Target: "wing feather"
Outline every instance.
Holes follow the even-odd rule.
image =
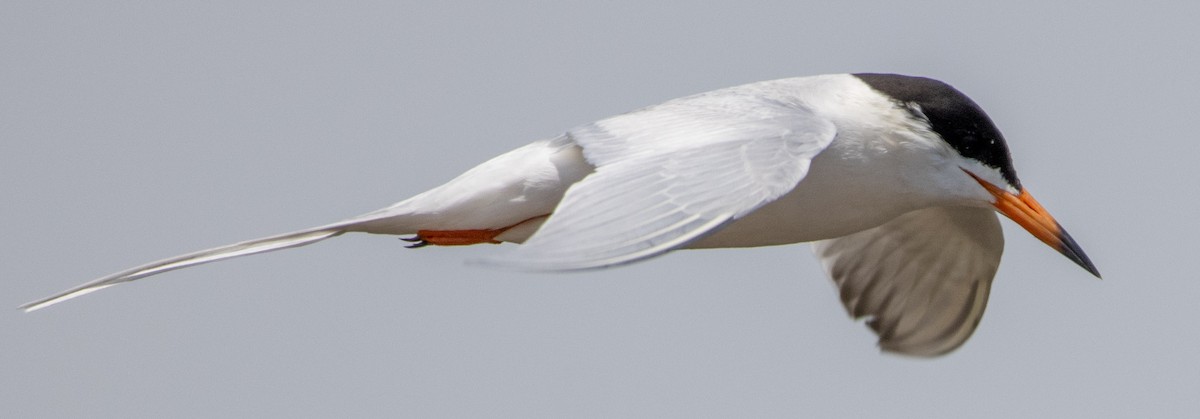
[[[531,238],[512,252],[482,261],[488,264],[536,270],[569,270],[597,268],[633,262],[681,247],[789,192],[806,175],[810,160],[830,143],[837,132],[832,123],[796,103],[772,100],[767,96],[734,88],[675,100],[664,104],[604,120],[569,131],[567,137],[582,147],[585,157],[597,170],[569,189],[555,211]]]
[[[922,356],[940,355],[959,347],[973,332],[984,312],[992,279],[998,267],[1003,248],[1003,236],[995,211],[981,208],[936,207],[911,212],[880,226],[847,236],[815,243],[814,249],[839,289],[841,298],[849,314],[855,318],[869,318],[867,325],[880,337],[880,346],[887,351]]]
[[[24,304],[18,308],[28,312],[36,310],[112,286],[169,271],[202,264],[233,258],[306,245],[342,234],[344,230],[341,224],[321,227],[241,242],[167,258],[111,274],[86,283],[46,298]]]

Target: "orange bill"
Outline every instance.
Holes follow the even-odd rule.
[[[1041,241],[1054,248],[1062,254],[1097,277],[1101,277],[1098,270],[1075,241],[1059,224],[1026,190],[1022,189],[1018,194],[1014,194],[1002,188],[996,186],[970,173],[966,173],[971,176],[996,198],[994,205],[998,211],[1015,222]]]

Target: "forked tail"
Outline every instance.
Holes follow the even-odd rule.
[[[241,242],[177,256],[153,262],[115,273],[89,282],[52,296],[22,305],[20,309],[29,312],[39,309],[111,286],[149,276],[173,270],[221,260],[311,244],[346,232],[344,223],[326,226]]]

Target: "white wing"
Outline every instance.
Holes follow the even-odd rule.
[[[582,147],[585,157],[597,170],[569,189],[546,223],[525,243],[509,253],[487,260],[483,263],[537,270],[567,270],[595,268],[626,263],[651,257],[682,246],[750,212],[790,191],[805,176],[811,159],[829,145],[836,133],[834,125],[798,104],[774,100],[754,92],[732,88],[684,98],[580,127],[565,134]]]
[[[27,312],[33,311],[118,284],[169,271],[231,258],[306,245],[344,233],[339,224],[305,230],[236,243],[181,255],[153,262],[108,275],[86,283],[52,296],[24,304],[19,308]]]
[[[951,351],[965,342],[979,323],[986,305],[991,283],[1003,252],[1003,237],[997,215],[990,209],[955,207],[935,207],[908,213],[880,226],[847,236],[815,243],[814,250],[839,288],[841,299],[850,315],[856,318],[870,317],[867,324],[877,333],[882,350],[918,356],[935,356]]]

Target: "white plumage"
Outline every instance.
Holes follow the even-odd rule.
[[[883,92],[861,76],[844,74],[766,81],[685,97],[575,128],[553,139],[533,143],[485,162],[446,184],[386,208],[337,223],[178,256],[119,272],[22,307],[31,311],[116,284],[188,266],[312,243],[349,232],[419,236],[420,240],[435,241],[436,232],[445,232],[465,243],[503,241],[523,244],[484,260],[484,264],[535,270],[579,270],[634,262],[680,248],[750,247],[815,241],[816,252],[841,290],[842,300],[853,317],[868,317],[885,350],[917,355],[937,355],[956,348],[971,335],[982,314],[1004,244],[995,211],[1000,194],[1019,194],[1000,168],[962,154],[915,102],[906,102]],[[482,239],[462,232],[482,232]]]

